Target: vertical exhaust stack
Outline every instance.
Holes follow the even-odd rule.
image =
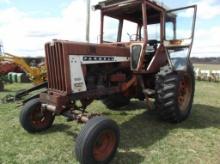
[[[86,26],[86,40],[89,44],[90,40],[90,0],[87,0],[87,13]]]
[[[3,45],[2,41],[0,41],[0,55],[3,55],[4,54]]]

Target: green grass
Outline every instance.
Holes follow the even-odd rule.
[[[155,115],[148,112],[147,113],[145,103],[134,101],[122,111],[119,112],[107,110],[102,103],[97,101],[89,106],[89,111],[96,111],[101,112],[113,119],[119,124],[121,132],[121,140],[117,155],[112,163],[125,164],[168,163],[185,163],[219,163],[220,159],[219,153],[220,149],[220,83],[196,82],[196,91],[192,113],[190,117],[185,122],[178,124],[170,124],[159,121]],[[74,156],[74,148],[75,140],[79,131],[83,125],[76,124],[75,122],[66,122],[65,118],[61,117],[57,117],[53,127],[47,131],[39,134],[29,134],[20,127],[19,120],[19,111],[21,110],[16,108],[16,104],[0,104],[0,163],[40,163],[44,164],[69,163],[77,163]],[[17,85],[7,85],[8,93],[15,89],[27,88],[29,85]],[[0,93],[1,97],[7,93]]]
[[[27,89],[33,86],[31,85],[33,84],[28,83],[20,84],[19,83],[17,84],[13,83],[15,84],[9,84],[5,85],[5,90],[4,92],[0,92],[0,99],[4,98],[6,95],[15,95],[16,92],[23,89]]]

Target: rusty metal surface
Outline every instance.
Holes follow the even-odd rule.
[[[110,80],[112,82],[124,82],[126,79],[126,75],[121,73],[119,73],[111,75]]]
[[[123,5],[119,5],[121,2],[105,3],[107,4],[100,3],[95,8],[101,10],[100,39],[100,44],[94,44],[75,42],[72,41],[56,40],[45,45],[46,57],[48,72],[48,94],[43,94],[40,96],[41,100],[59,106],[65,105],[76,100],[90,100],[113,94],[119,92],[121,92],[129,96],[130,91],[135,95],[133,92],[137,86],[137,81],[136,74],[155,74],[159,71],[160,67],[168,63],[168,60],[163,42],[165,38],[165,28],[164,30],[165,17],[167,9],[164,7],[150,0],[124,0]],[[92,55],[101,56],[107,56],[130,57],[130,50],[129,48],[131,43],[138,43],[142,44],[141,59],[137,71],[130,75],[130,80],[126,79],[125,74],[111,74],[107,79],[111,82],[116,82],[117,86],[108,86],[108,88],[93,88],[83,92],[72,94],[70,74],[69,55],[84,55],[88,56]],[[148,39],[147,29],[147,25],[155,23],[160,24],[160,42],[155,47],[155,51],[151,60],[145,68],[143,68],[144,62],[146,63],[145,54],[145,50],[150,43]],[[121,43],[121,40],[123,24],[123,19],[129,20],[138,23],[137,34],[141,35],[141,27],[144,26],[143,40],[142,38],[136,42]],[[119,20],[117,43],[103,43],[104,16],[109,16]],[[89,76],[91,72],[86,65],[82,65],[83,76],[85,77]],[[118,64],[122,67],[129,69],[129,62],[120,63]]]
[[[113,46],[109,44],[92,44],[76,42],[68,41],[58,41],[56,42],[61,42],[63,46],[63,53],[66,55],[70,54],[79,55],[93,55],[110,56],[120,56],[129,57],[129,48],[128,48]]]
[[[146,72],[149,73],[155,73],[159,71],[160,67],[165,65],[169,62],[168,61],[165,50],[164,46],[161,44],[157,50]]]
[[[119,86],[118,87],[114,87],[101,89],[97,89],[83,92],[72,94],[70,97],[71,100],[76,100],[88,98],[95,99],[102,97],[100,96],[105,96],[120,92],[121,90]]]
[[[54,91],[60,94],[65,96],[66,95],[71,94],[71,85],[69,65],[69,55],[87,55],[114,56],[123,56],[128,57],[130,56],[129,49],[124,47],[119,47],[111,45],[103,44],[91,44],[75,42],[67,41],[55,41],[52,43],[47,43],[45,46],[46,56],[46,60],[48,71],[48,85],[49,91]],[[83,71],[85,75],[86,73],[86,69],[84,67]]]
[[[64,106],[69,104],[69,97],[60,95],[55,93],[56,92],[50,93],[51,92],[47,93],[41,93],[40,96],[40,101],[44,104],[48,104],[55,105],[56,107],[56,113],[58,114],[62,112],[66,107],[67,106]],[[52,94],[54,95],[51,95]]]
[[[128,90],[132,85],[136,84],[137,79],[135,75],[133,75],[133,77],[127,82],[123,83],[120,87],[120,91],[122,92],[126,92],[126,90]]]
[[[92,99],[98,98],[101,96],[112,94],[120,91],[120,87],[113,87],[109,89],[100,89],[89,91],[83,92],[76,94],[72,94],[70,74],[69,55],[85,55],[90,56],[88,55],[105,56],[116,56],[129,57],[130,55],[129,48],[108,44],[93,44],[74,42],[68,41],[56,40],[45,45],[46,57],[46,62],[48,70],[48,94],[42,93],[40,96],[41,101],[44,103],[49,103],[58,106],[57,110],[59,110],[58,113],[63,110],[60,106],[68,104],[70,100],[76,100],[88,98]],[[111,77],[113,81],[124,81],[125,79],[124,75],[121,76],[117,75],[117,77]],[[86,65],[82,65],[82,67],[84,78],[87,74],[87,69]],[[122,67],[127,67],[129,70],[129,62],[125,63],[127,62],[119,64]]]
[[[49,90],[51,89],[65,92],[63,93],[64,95],[67,91],[66,82],[66,76],[64,68],[64,62],[65,58],[63,54],[63,48],[62,43],[55,42],[54,44],[47,44],[45,45],[46,57],[46,61],[48,72],[48,86]]]
[[[148,22],[151,24],[158,22],[160,22],[160,16],[159,12],[163,12],[167,10],[165,7],[157,3],[150,1],[147,0],[143,1],[138,1],[135,0],[131,1],[127,1],[116,3],[112,4],[114,5],[108,4],[102,5],[101,4],[99,8],[97,4],[97,9],[101,9],[102,12],[106,15],[119,19],[126,19],[137,23],[142,24],[143,22],[141,18],[143,18],[142,15],[141,4],[145,4],[148,17]]]
[[[109,16],[118,19],[120,22],[119,28],[118,31],[118,36],[117,41],[121,41],[120,34],[121,36],[120,30],[121,32],[122,21],[119,20],[121,20],[125,19],[134,22],[136,22],[139,26],[142,25],[146,28],[146,24],[150,24],[161,23],[161,41],[164,37],[164,28],[163,24],[165,15],[165,13],[168,9],[165,7],[153,1],[145,0],[141,1],[133,0],[127,0],[123,1],[109,1],[101,2],[97,5],[93,7],[96,9],[100,9],[101,11],[101,19],[100,42],[103,43],[103,30],[104,26],[103,24],[104,20],[104,16]],[[144,34],[144,38],[145,44],[147,40],[147,36],[145,31]]]
[[[134,73],[139,74],[152,74],[152,73],[154,74],[158,72],[160,68],[161,67],[167,64],[168,64],[168,59],[166,55],[165,49],[162,43],[157,49],[154,55],[154,56],[149,64],[147,68],[147,70],[145,70],[140,67],[139,70],[134,72]],[[144,58],[143,59],[142,57],[141,62],[144,62]],[[143,55],[144,57],[144,54]]]
[[[56,94],[56,92],[42,93],[40,95],[40,101],[44,104],[50,104],[56,106],[56,113],[59,114],[63,112],[64,110],[68,109],[70,102],[71,101],[80,100],[91,99],[91,100],[99,98],[102,96],[105,96],[120,92],[121,91],[120,87],[110,87],[112,88],[97,89],[83,92],[72,94],[67,96],[59,95],[61,94]]]

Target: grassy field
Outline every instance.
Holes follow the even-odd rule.
[[[194,67],[197,68],[203,69],[206,70],[220,70],[220,65],[218,64],[194,64]]]
[[[179,124],[170,124],[158,120],[156,116],[146,111],[146,105],[142,102],[134,101],[122,111],[118,112],[108,110],[101,102],[97,101],[88,107],[90,111],[94,110],[103,113],[114,120],[119,124],[121,131],[121,140],[118,152],[112,164],[130,164],[163,163],[168,164],[185,163],[205,163],[216,164],[220,163],[220,158],[219,154],[220,150],[220,83],[196,82],[196,91],[192,113],[188,120]],[[74,122],[66,122],[65,118],[61,117],[57,117],[53,127],[47,131],[39,134],[29,134],[21,128],[18,118],[20,109],[16,107],[16,104],[0,104],[0,164],[17,163],[34,163],[47,164],[77,163],[74,156],[74,149],[75,139],[80,129],[84,125],[78,125]],[[9,93],[14,93],[11,91],[29,87],[31,85],[6,85],[7,92],[0,93],[0,98]]]

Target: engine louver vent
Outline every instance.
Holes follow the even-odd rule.
[[[62,92],[67,92],[66,80],[65,75],[65,66],[62,43],[58,43],[56,42],[52,44],[50,43],[46,44],[45,48],[46,52],[46,58],[48,73],[48,86],[49,90],[52,89],[53,91]]]

